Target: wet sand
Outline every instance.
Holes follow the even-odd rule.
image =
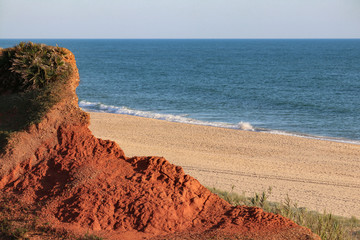
[[[271,201],[283,201],[287,195],[300,206],[313,210],[330,212],[334,214],[348,217],[353,216],[360,217],[360,145],[341,143],[265,133],[244,131],[196,125],[169,122],[158,120],[124,115],[104,113],[90,113],[91,119],[90,129],[96,137],[113,140],[117,142],[128,157],[135,156],[162,156],[172,163],[183,167],[184,171],[199,180],[203,185],[229,191],[244,193],[249,196],[272,187]]]

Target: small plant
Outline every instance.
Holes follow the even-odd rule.
[[[254,197],[250,198],[251,204],[251,206],[255,206],[260,207],[264,209],[268,209],[269,208],[267,198],[268,200],[268,197],[271,193],[273,188],[269,187],[266,193],[264,190],[261,194],[256,193],[255,192]]]

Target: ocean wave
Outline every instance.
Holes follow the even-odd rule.
[[[209,126],[226,128],[239,129],[238,125],[234,124],[227,123],[221,122],[214,122],[204,121],[188,118],[186,114],[181,115],[165,114],[148,111],[137,110],[129,108],[124,106],[118,107],[119,106],[106,105],[99,102],[80,101],[79,106],[83,109],[87,111],[104,112],[108,113],[123,114],[142,117],[163,120],[173,122],[185,123],[192,124]]]
[[[273,134],[292,136],[313,139],[331,141],[335,142],[348,143],[360,145],[360,141],[348,139],[323,136],[319,136],[300,133],[289,132],[285,131],[254,127],[248,122],[239,122],[238,124],[234,124],[222,122],[215,122],[203,121],[187,117],[186,118],[187,114],[180,115],[166,114],[158,113],[150,111],[145,111],[132,109],[124,106],[119,107],[117,106],[108,105],[98,102],[91,102],[83,100],[79,102],[79,106],[85,111],[102,112],[107,113],[122,114],[142,117],[168,121],[173,122],[201,125],[208,126],[225,128],[236,129],[247,131],[265,132]]]

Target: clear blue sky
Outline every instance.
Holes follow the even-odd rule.
[[[0,38],[360,38],[360,0],[60,0],[0,0]]]

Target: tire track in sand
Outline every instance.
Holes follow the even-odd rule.
[[[204,168],[189,166],[182,166],[185,171],[188,170],[203,172],[212,173],[216,173],[228,175],[241,176],[256,178],[271,179],[285,181],[301,183],[306,183],[323,185],[330,186],[344,187],[351,188],[360,189],[360,184],[347,183],[343,183],[327,181],[318,180],[302,178],[296,178],[281,176],[272,175],[266,174],[262,174],[250,173],[241,171],[223,170]]]

